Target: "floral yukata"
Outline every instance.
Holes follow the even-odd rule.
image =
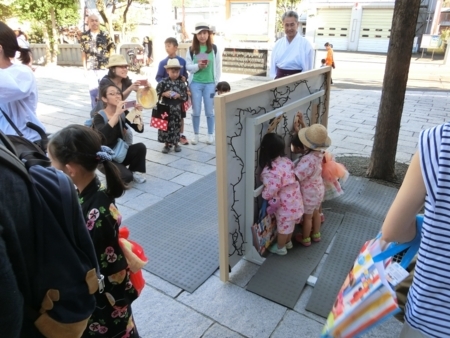
[[[300,222],[300,219],[303,213],[303,204],[299,184],[294,175],[294,165],[291,160],[285,157],[277,157],[272,163],[272,169],[266,166],[261,173],[261,179],[264,185],[262,193],[262,197],[270,202],[274,199],[279,200],[279,208],[276,210],[275,215],[277,222],[277,231],[281,234],[291,234],[294,230],[295,224]]]
[[[163,98],[163,103],[169,106],[170,110],[168,120],[168,126],[167,131],[158,130],[158,141],[162,143],[176,144],[180,141],[181,119],[185,117],[186,112],[183,112],[183,103],[188,100],[187,88],[186,83],[182,81],[180,77],[174,81],[173,81],[168,77],[158,83],[156,90],[158,96],[167,91],[172,91],[180,94],[180,99],[175,99]]]
[[[303,197],[304,209],[305,214],[312,214],[314,210],[319,208],[323,200],[325,191],[322,175],[322,163],[324,154],[319,151],[311,151],[311,152],[303,156],[296,166],[294,170],[296,176],[300,182],[301,193]]]
[[[114,199],[108,197],[97,177],[79,194],[79,199],[96,252],[100,271],[105,279],[105,288],[103,293],[96,292],[96,308],[89,321],[83,337],[93,337],[124,338],[128,337],[135,338],[139,337],[132,315],[131,304],[137,297],[138,293],[131,283],[129,277],[130,273],[126,259],[119,245],[118,236],[119,227],[121,223],[121,216],[114,204]]]

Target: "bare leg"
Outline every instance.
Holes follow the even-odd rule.
[[[313,215],[313,223],[312,221],[313,234],[319,233],[320,231],[321,223],[321,219],[319,209],[315,209]]]
[[[286,244],[288,242],[287,239],[289,235],[285,234],[278,234],[277,237],[277,245],[279,249],[283,248]]]
[[[287,235],[286,243],[284,244],[286,244],[291,241],[293,233],[291,233]]]
[[[303,222],[302,229],[303,239],[310,237],[312,226],[312,222],[313,214],[304,214],[303,217]]]
[[[184,118],[182,118],[181,121],[180,134],[183,135],[184,131]]]

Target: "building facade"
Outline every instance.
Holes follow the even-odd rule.
[[[370,52],[387,53],[389,42],[395,3],[395,0],[382,0],[378,1],[360,0],[358,2],[337,0],[309,0],[307,11],[306,37],[313,41],[318,49],[323,49],[324,43],[328,42],[332,44],[335,50],[362,52]],[[436,0],[422,0],[416,30],[416,36],[420,38],[431,27],[430,23],[436,4]],[[419,42],[416,38],[416,45]]]

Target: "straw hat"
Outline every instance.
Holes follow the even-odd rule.
[[[204,30],[211,32],[211,30],[210,25],[204,22],[200,22],[195,25],[195,32],[194,30],[193,34],[197,34]]]
[[[307,147],[313,150],[324,150],[328,148],[331,144],[331,140],[328,136],[327,129],[323,125],[319,124],[314,124],[309,127],[300,129],[298,136],[301,142]]]
[[[150,109],[156,106],[158,99],[158,97],[156,91],[153,87],[145,87],[143,88],[139,88],[136,95],[137,102],[142,105],[144,109]]]
[[[173,58],[168,60],[167,65],[164,66],[165,69],[175,69],[173,68],[179,69],[184,67],[182,66],[181,66],[178,59],[177,58]]]
[[[109,62],[106,68],[109,68],[117,66],[127,66],[128,64],[128,63],[123,55],[118,54],[114,54],[109,57]]]

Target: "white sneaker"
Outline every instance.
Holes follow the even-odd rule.
[[[279,255],[285,255],[287,254],[287,250],[285,245],[283,248],[278,248],[277,243],[276,243],[270,247],[269,248],[268,250],[272,253]]]
[[[199,140],[199,135],[197,134],[196,133],[194,137],[191,141],[191,144],[194,145],[198,144]]]
[[[292,241],[288,241],[290,242],[286,243],[285,247],[287,248],[285,249],[292,249],[293,247],[293,245]]]
[[[143,175],[137,172],[133,172],[133,181],[136,183],[141,184],[145,182],[146,182],[146,178],[142,176]]]
[[[207,139],[206,144],[211,145],[214,143],[214,135],[212,134],[208,134],[208,138]]]

